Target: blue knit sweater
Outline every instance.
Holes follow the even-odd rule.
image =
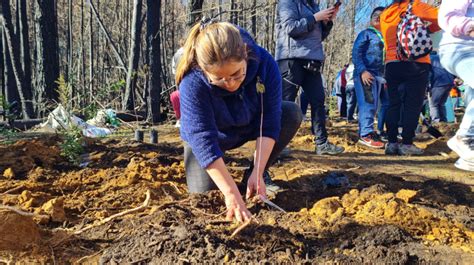
[[[188,72],[179,85],[181,112],[181,138],[188,143],[202,168],[206,168],[216,160],[223,156],[225,150],[236,148],[251,140],[256,139],[259,135],[261,108],[261,94],[257,93],[256,86],[258,78],[264,84],[265,88],[263,95],[263,136],[278,140],[281,126],[281,112],[282,90],[281,76],[276,63],[271,55],[264,49],[256,44],[247,32],[240,30],[244,41],[250,49],[250,57],[247,68],[246,76],[240,88],[232,93],[216,86],[211,85],[206,77],[199,68],[195,68]]]

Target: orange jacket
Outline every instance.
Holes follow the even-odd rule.
[[[401,19],[400,15],[406,11],[409,1],[407,0],[398,4],[393,4],[386,8],[381,15],[380,20],[381,32],[385,41],[386,56],[385,63],[392,61],[397,61],[397,27]],[[438,9],[425,3],[420,2],[420,0],[414,0],[413,9],[414,14],[420,17],[423,21],[432,23],[429,27],[430,32],[435,32],[440,30],[438,23]],[[430,63],[430,58],[428,54],[427,56],[417,59],[416,62],[425,63]]]

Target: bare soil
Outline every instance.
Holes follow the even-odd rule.
[[[314,140],[310,133],[309,124],[304,124],[290,146],[290,155],[282,158],[271,169],[275,182],[283,188],[272,201],[288,212],[280,212],[261,204],[249,203],[249,208],[256,218],[235,236],[230,235],[241,225],[224,220],[225,205],[218,190],[199,195],[188,195],[182,159],[182,146],[178,130],[170,125],[158,126],[160,145],[133,142],[130,134],[87,142],[85,160],[90,163],[84,168],[74,166],[61,157],[59,145],[61,139],[55,135],[23,135],[24,139],[8,145],[0,145],[0,204],[15,207],[28,214],[19,214],[7,209],[0,209],[0,262],[75,264],[138,264],[223,262],[320,263],[384,263],[407,264],[418,263],[471,264],[474,259],[474,174],[456,169],[453,165],[457,158],[446,145],[446,140],[457,130],[452,124],[439,127],[445,134],[445,138],[433,139],[425,133],[417,135],[417,145],[426,148],[426,154],[419,157],[384,156],[383,150],[371,150],[357,144],[357,126],[334,120],[330,129],[331,141],[344,146],[347,152],[339,156],[318,156],[314,154]],[[227,152],[226,161],[238,183],[245,169],[249,165],[254,143],[250,143],[240,148]],[[332,173],[346,176],[349,182],[337,187],[326,187],[321,181]],[[143,204],[148,190],[151,202],[135,211],[106,222],[107,218]]]

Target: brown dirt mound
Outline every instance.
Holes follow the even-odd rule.
[[[408,203],[408,201],[416,195],[416,191],[402,190],[396,194],[386,191],[384,185],[375,185],[360,192],[355,188],[341,198],[337,197],[332,197],[323,199],[315,203],[311,209],[304,209],[299,212],[303,215],[310,215],[315,225],[316,229],[320,231],[329,230],[338,230],[342,227],[352,222],[369,226],[389,224],[399,226],[414,236],[426,240],[449,245],[459,248],[467,252],[474,253],[474,231],[466,227],[461,224],[450,221],[444,218],[438,218],[431,212],[421,207]]]
[[[31,217],[23,216],[11,211],[7,210],[0,210],[0,251],[20,251],[25,250],[39,243],[41,238],[39,229],[36,223],[32,219]]]
[[[0,153],[2,154],[2,158],[0,161],[0,173],[8,172],[6,177],[19,179],[25,176],[27,172],[37,167],[50,168],[60,167],[64,160],[60,155],[61,151],[57,145],[57,140],[52,138],[45,141],[37,139],[31,140],[21,140],[10,146],[0,146]]]

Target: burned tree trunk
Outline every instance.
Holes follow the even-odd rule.
[[[2,0],[0,8],[0,23],[3,27],[4,32],[4,36],[6,40],[6,44],[10,56],[12,68],[18,90],[18,94],[20,98],[21,102],[22,112],[24,119],[28,119],[34,116],[33,106],[32,101],[32,97],[31,84],[23,83],[24,77],[23,71],[21,67],[20,56],[20,46],[19,39],[14,33],[14,28],[13,26],[9,0]]]
[[[188,27],[192,27],[195,23],[201,19],[202,13],[202,8],[204,0],[191,0],[189,1],[188,2]]]
[[[160,59],[160,44],[159,31],[160,19],[161,1],[147,0],[147,29],[146,38],[147,42],[149,67],[148,86],[148,98],[146,99],[147,107],[147,120],[153,123],[156,123],[160,121],[160,109],[161,91],[162,91],[160,79],[161,62]]]
[[[142,11],[142,0],[134,0],[134,8],[132,20],[131,36],[132,36],[130,44],[129,64],[127,73],[126,86],[124,97],[122,103],[122,110],[134,110],[134,103],[135,87],[136,81],[138,64],[140,56],[141,30],[141,21],[140,19]]]
[[[26,0],[17,0],[17,23],[18,27],[17,29],[19,34],[20,44],[20,57],[23,74],[23,81],[29,88],[32,92],[31,85],[32,81],[31,62],[30,48],[29,39],[29,34],[27,18],[27,9]]]
[[[58,94],[56,81],[59,77],[58,31],[57,24],[56,1],[40,0],[36,0],[35,10],[36,44],[36,88],[38,91],[38,103],[46,103],[43,101],[51,100],[58,101],[59,94]],[[40,109],[40,112],[45,111],[45,109]]]
[[[18,92],[15,81],[15,78],[13,72],[13,67],[11,63],[10,55],[6,41],[5,31],[4,33],[3,27],[0,26],[1,47],[3,67],[1,68],[2,76],[2,82],[3,96],[7,103],[20,102],[20,98]]]

